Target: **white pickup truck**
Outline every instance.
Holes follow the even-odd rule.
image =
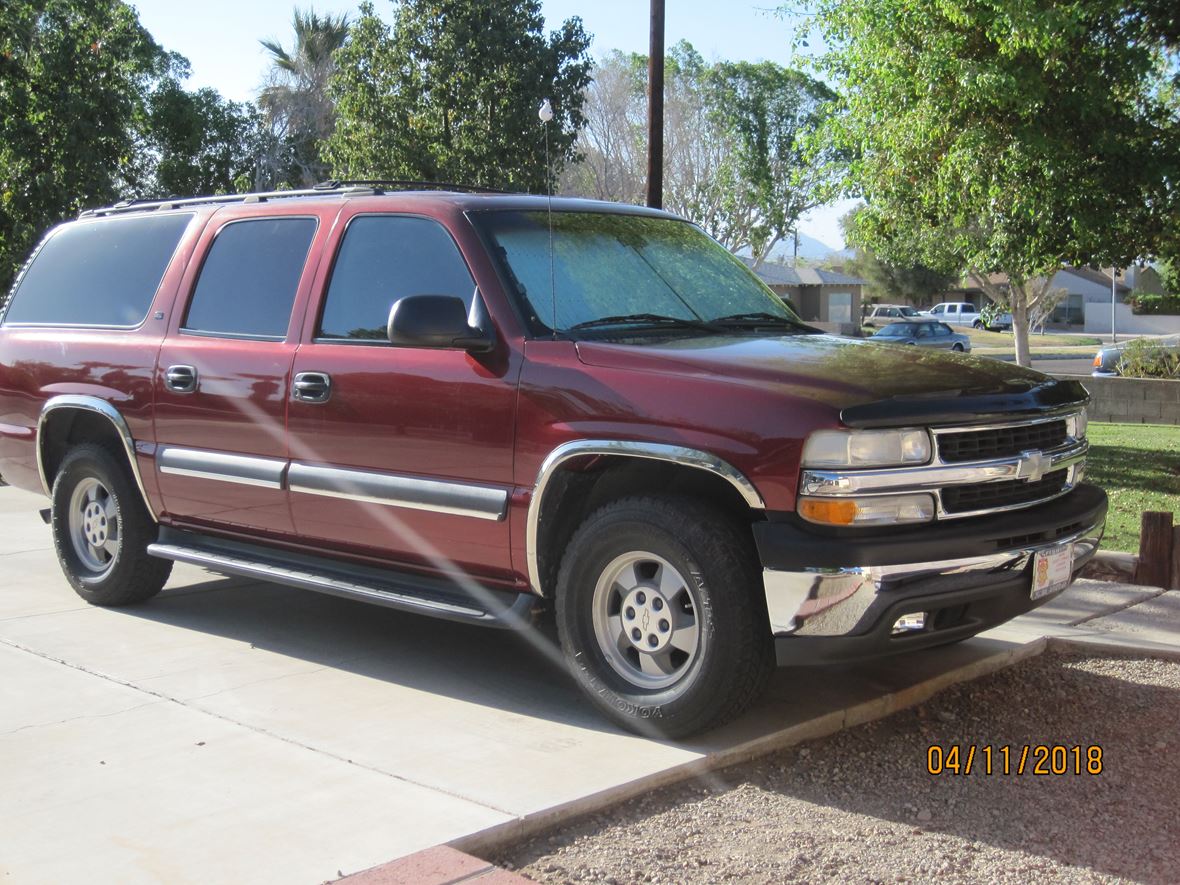
[[[950,324],[973,326],[979,320],[980,315],[976,306],[969,302],[948,302],[938,304],[925,313],[930,316]]]

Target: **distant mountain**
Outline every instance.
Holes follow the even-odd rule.
[[[820,262],[831,257],[850,257],[850,253],[845,250],[839,250],[805,233],[800,233],[798,257],[812,263]],[[769,257],[773,260],[789,264],[794,256],[794,238],[788,238],[776,246],[771,252]]]

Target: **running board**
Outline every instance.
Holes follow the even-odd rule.
[[[160,532],[161,540],[148,546],[146,551],[152,556],[204,567],[215,572],[310,590],[444,619],[501,628],[518,628],[531,624],[531,613],[539,598],[527,593],[514,593],[477,587],[478,600],[462,587],[450,581],[344,563],[319,557],[277,551],[255,545],[239,544],[165,528]]]

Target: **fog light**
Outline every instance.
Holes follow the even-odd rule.
[[[894,624],[891,631],[892,635],[899,635],[922,631],[925,629],[927,612],[920,612],[905,615],[899,618]]]

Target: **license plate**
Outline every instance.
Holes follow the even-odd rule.
[[[1065,589],[1069,584],[1072,570],[1073,544],[1066,544],[1036,552],[1033,563],[1033,576],[1031,592],[1031,599],[1036,600]]]

